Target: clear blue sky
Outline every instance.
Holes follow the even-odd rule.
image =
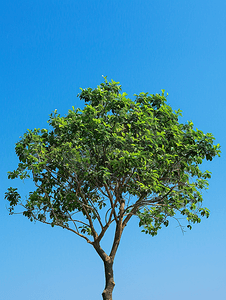
[[[208,192],[204,192],[204,203],[211,211],[211,217],[183,235],[175,222],[171,222],[169,227],[160,231],[156,238],[142,234],[135,219],[126,229],[115,262],[115,281],[114,300],[138,299],[153,300],[201,300],[226,299],[226,220],[225,150],[226,69],[226,2],[222,0],[200,0],[196,1],[174,0],[122,0],[118,1],[82,0],[70,1],[51,0],[14,1],[0,1],[0,100],[1,127],[0,204],[0,300],[72,300],[101,299],[101,293],[104,287],[104,276],[102,263],[92,247],[78,237],[64,230],[37,223],[33,224],[21,215],[9,216],[4,198],[5,190],[11,185],[20,187],[24,194],[28,193],[31,185],[7,180],[7,171],[15,169],[18,162],[14,150],[15,143],[27,129],[47,127],[48,116],[56,107],[63,116],[73,106],[78,107],[83,105],[76,96],[80,87],[95,87],[103,81],[102,74],[121,82],[123,89],[132,97],[134,93],[144,92],[157,93],[164,89],[169,93],[168,102],[175,109],[183,109],[183,121],[192,120],[195,126],[205,132],[211,132],[222,147],[222,157],[202,166],[213,173]],[[106,242],[106,248],[111,241],[110,235]]]

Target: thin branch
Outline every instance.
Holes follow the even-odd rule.
[[[178,226],[179,226],[183,234],[184,234],[185,230],[182,228],[186,226],[182,226],[179,220],[177,220],[179,219],[175,217],[171,217],[174,219],[178,222]]]
[[[114,218],[117,222],[117,217],[115,209],[116,204],[116,200],[114,204],[113,202],[113,198],[111,193],[108,188],[107,184],[105,183],[104,185],[108,195],[108,199],[109,198],[112,210],[112,213],[109,215],[111,216],[113,212],[114,216]]]
[[[85,239],[88,243],[92,244],[92,242],[84,235],[78,232],[78,228],[77,231],[72,229],[73,228],[68,227],[63,224],[56,223],[55,225],[64,228],[62,229],[66,229],[72,232]],[[32,216],[34,219],[35,220],[52,226],[52,223],[49,222],[45,220],[41,220],[37,218],[33,212],[32,211]],[[20,205],[26,209],[27,212],[28,210],[22,202],[21,200]],[[55,217],[57,222],[58,222],[56,217]],[[75,224],[76,228],[78,227]],[[22,211],[21,213],[23,213]]]
[[[56,226],[63,227],[61,228],[66,229],[72,232],[85,239],[88,243],[92,244],[92,242],[84,235],[75,230],[73,230],[73,229],[62,224],[57,224],[56,222]],[[44,221],[41,221],[33,215],[34,219],[43,223],[50,225],[51,225],[53,224],[49,222],[42,220]]]
[[[132,216],[136,214],[137,210],[143,206],[153,204],[157,202],[159,203],[163,201],[163,199],[169,195],[176,186],[175,184],[174,186],[170,188],[170,189],[166,194],[161,197],[156,197],[151,200],[143,200],[145,196],[144,196],[137,201],[134,205],[132,205],[126,209],[130,209],[130,207],[132,208],[131,212],[128,213],[123,223],[125,224],[122,226],[126,226],[127,223]]]
[[[75,220],[70,217],[70,218],[73,223],[76,222],[80,223],[86,226],[90,227],[90,225],[86,223],[79,220]]]
[[[90,216],[85,207],[84,208],[85,214],[89,222],[90,226],[94,239],[94,240],[97,239],[98,235],[94,228],[92,220]],[[85,203],[87,203],[87,201],[84,196],[81,190],[80,182],[76,179],[80,194],[82,197]]]
[[[105,214],[105,223],[108,223],[107,219],[107,215],[110,210],[112,211],[112,208],[110,207]]]
[[[124,230],[124,226],[125,227],[132,216],[135,215],[140,203],[143,199],[145,196],[146,195],[142,195],[133,206],[132,210],[129,213],[124,220],[122,226]]]

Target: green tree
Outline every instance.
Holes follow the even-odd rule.
[[[84,239],[94,248],[104,263],[106,284],[102,295],[104,300],[112,300],[112,292],[115,285],[113,274],[113,264],[123,231],[131,218],[135,216],[139,218],[139,225],[145,233],[154,236],[163,225],[168,226],[170,217],[177,218],[178,214],[184,215],[187,222],[187,227],[191,229],[191,224],[201,222],[200,216],[209,216],[209,210],[201,206],[203,200],[201,191],[208,187],[208,180],[211,176],[210,172],[200,170],[199,166],[205,159],[211,161],[213,157],[220,154],[219,145],[213,145],[214,137],[209,133],[205,134],[199,130],[194,130],[192,121],[185,124],[179,123],[178,119],[181,114],[180,110],[174,111],[167,105],[163,90],[161,95],[150,95],[146,92],[135,96],[135,100],[128,99],[126,93],[120,93],[122,87],[115,81],[108,82],[106,78],[96,89],[82,89],[78,97],[86,103],[83,110],[72,108],[65,117],[61,117],[56,111],[50,115],[49,123],[51,130],[43,129],[28,130],[16,145],[16,153],[19,158],[18,168],[9,174],[10,179],[18,178],[23,179],[32,178],[36,187],[34,191],[30,192],[26,200],[22,200],[16,188],[9,187],[5,197],[9,202],[9,212],[13,215],[15,206],[20,205],[22,209],[21,213],[32,221],[38,221],[67,229]],[[115,227],[113,242],[110,253],[106,253],[101,246],[101,242],[107,230],[113,223]]]

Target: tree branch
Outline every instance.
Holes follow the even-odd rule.
[[[110,214],[109,220],[110,219],[113,212],[114,218],[117,222],[117,217],[115,209],[116,204],[116,200],[114,204],[113,202],[113,198],[111,193],[108,188],[107,184],[105,183],[104,185],[108,195],[108,199],[109,198],[112,210]]]
[[[122,199],[121,200],[119,211],[119,214],[118,221],[116,225],[116,227],[114,239],[112,247],[110,254],[110,258],[111,257],[113,261],[116,254],[121,238],[122,233],[124,228],[122,225],[124,210],[125,205],[125,201],[126,200]]]
[[[94,240],[96,240],[98,236],[98,235],[94,228],[92,220],[90,216],[85,207],[84,208],[85,214],[89,222],[93,237],[94,237]],[[80,194],[82,197],[85,203],[86,203],[88,206],[87,201],[84,196],[81,190],[80,182],[76,179]]]

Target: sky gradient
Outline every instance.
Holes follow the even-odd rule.
[[[209,190],[204,193],[204,205],[210,209],[211,215],[183,235],[173,219],[168,228],[162,229],[155,238],[142,233],[135,218],[126,228],[117,254],[114,267],[116,284],[113,295],[114,300],[138,299],[157,300],[201,300],[226,299],[226,220],[226,203],[225,192],[226,164],[224,152],[226,142],[225,133],[225,120],[226,98],[224,90],[226,79],[226,2],[222,0],[212,1],[158,0],[122,1],[60,0],[15,1],[0,1],[0,106],[1,126],[0,205],[0,300],[43,300],[100,299],[104,284],[104,275],[102,262],[90,245],[70,232],[38,223],[34,224],[21,215],[9,216],[3,195],[9,186],[18,187],[25,196],[33,183],[7,180],[7,172],[16,168],[18,161],[14,150],[15,144],[27,129],[46,128],[49,114],[56,109],[63,116],[73,106],[82,108],[84,104],[77,97],[80,88],[95,87],[103,81],[102,75],[121,83],[124,91],[131,97],[139,92],[160,93],[163,88],[168,93],[167,102],[175,109],[181,109],[183,114],[182,122],[193,121],[194,126],[206,133],[210,131],[221,145],[222,156],[202,166],[212,172]],[[110,233],[106,238],[103,247],[109,248],[112,238]]]

